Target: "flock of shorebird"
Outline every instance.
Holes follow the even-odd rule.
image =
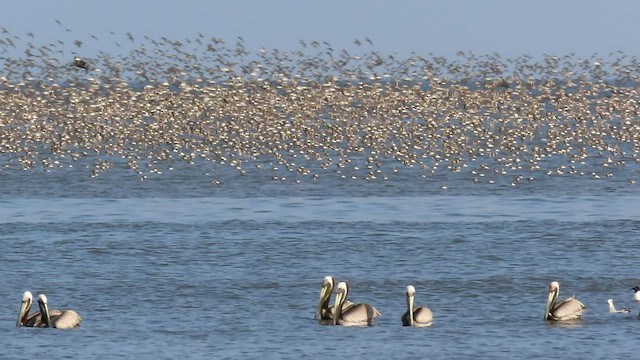
[[[315,317],[321,324],[330,325],[355,326],[371,326],[376,319],[382,315],[373,305],[366,303],[353,303],[347,300],[349,285],[345,282],[338,283],[334,305],[329,304],[337,278],[327,275],[323,280],[318,304]],[[586,306],[574,296],[558,301],[560,287],[558,281],[554,281],[549,284],[544,320],[555,321],[577,320],[581,318]],[[434,318],[432,310],[427,306],[414,306],[415,288],[409,284],[406,288],[406,296],[407,308],[401,317],[402,326],[421,327],[428,327],[432,325]],[[630,313],[630,308],[616,309],[612,299],[608,299],[609,313]],[[634,290],[633,300],[640,304],[640,287],[636,286],[630,290]]]
[[[222,184],[221,167],[240,176],[257,175],[284,183],[315,181],[329,175],[351,180],[384,181],[409,168],[425,179],[444,173],[458,173],[472,184],[526,185],[548,176],[583,176],[604,180],[640,161],[640,93],[634,84],[640,83],[640,60],[621,53],[580,58],[575,55],[505,58],[497,54],[481,55],[461,51],[454,58],[413,54],[407,57],[376,52],[370,41],[357,41],[357,51],[338,50],[321,41],[302,42],[299,50],[288,51],[261,49],[252,53],[240,38],[233,44],[199,34],[196,38],[178,41],[127,35],[134,50],[122,56],[101,51],[94,57],[68,56],[63,42],[39,45],[33,33],[24,38],[5,31],[0,32],[0,109],[0,169],[40,169],[48,172],[70,167],[87,167],[92,178],[114,168],[133,171],[140,180],[200,163],[214,186]],[[76,41],[79,52],[83,43]],[[27,42],[20,52],[21,41]]]
[[[23,326],[28,327],[44,327],[62,329],[67,329],[79,327],[82,321],[78,313],[73,310],[67,310],[49,309],[47,297],[43,294],[38,294],[38,299],[39,311],[29,314],[33,301],[33,297],[30,291],[24,291],[20,310],[16,326],[19,327]]]

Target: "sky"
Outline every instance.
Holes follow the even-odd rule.
[[[375,0],[159,0],[142,1],[138,0],[23,0],[3,2],[0,25],[24,42],[29,32],[34,34],[33,42],[38,45],[62,41],[70,47],[75,39],[83,41],[81,51],[93,55],[97,50],[116,51],[115,41],[125,46],[136,45],[126,38],[127,31],[139,40],[144,35],[154,38],[166,37],[172,40],[193,39],[198,33],[223,39],[228,44],[234,44],[237,37],[242,37],[248,50],[256,51],[261,48],[297,51],[300,47],[299,41],[326,41],[335,49],[357,49],[353,39],[369,38],[377,51],[390,54],[451,55],[458,51],[473,51],[479,54],[498,53],[505,56],[552,54],[557,55],[576,54],[587,57],[595,53],[603,55],[620,50],[629,55],[640,55],[640,0],[576,0],[482,0],[395,0],[391,1]]]

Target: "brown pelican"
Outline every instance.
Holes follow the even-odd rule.
[[[334,309],[334,305],[330,305],[330,298],[334,288],[336,281],[335,277],[325,276],[323,279],[318,306],[315,315],[315,320],[325,321],[330,321],[333,317]],[[349,301],[345,301],[343,307],[344,311],[354,305]]]
[[[40,311],[29,314],[29,312],[32,306],[32,293],[26,290],[23,294],[21,307],[19,315],[16,326],[34,327],[38,327],[43,326],[42,321],[41,313]],[[60,315],[61,311],[56,309],[51,309],[50,312],[51,316]]]
[[[334,307],[334,312],[332,321],[333,325],[352,326],[371,326],[376,318],[382,316],[376,308],[371,305],[366,303],[354,304],[350,307],[345,307],[345,303],[348,295],[348,286],[346,282],[340,282],[337,287],[337,292]]]
[[[415,288],[411,285],[407,285],[406,292],[407,310],[402,316],[402,320],[403,326],[420,327],[428,327],[432,325],[433,319],[433,315],[431,310],[427,307],[420,307],[414,308]]]
[[[546,304],[545,320],[550,320],[559,321],[579,319],[586,308],[585,305],[578,300],[573,296],[556,303],[557,298],[559,294],[559,282],[554,281],[549,284],[549,291],[547,305]]]
[[[32,300],[33,298],[31,292],[25,291],[23,294],[21,306],[18,319],[16,325],[18,327],[23,326],[32,327],[36,326],[40,326],[41,322],[40,312],[29,314],[32,304]]]
[[[329,306],[330,299],[333,289],[335,282],[335,278],[330,276],[325,276],[323,279],[318,306],[315,315],[315,320],[330,320],[332,317],[333,309],[330,310],[330,304]]]
[[[79,315],[73,310],[63,310],[56,314],[55,315],[54,310],[49,311],[46,295],[40,294],[38,297],[38,301],[42,318],[42,327],[49,327],[61,329],[68,329],[78,327],[82,321]]]
[[[628,308],[616,309],[615,307],[612,299],[608,299],[607,301],[609,305],[609,313],[624,313],[626,314],[630,312],[630,309]]]

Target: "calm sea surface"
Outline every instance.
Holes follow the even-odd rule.
[[[241,177],[220,172],[218,187],[196,166],[142,181],[116,169],[91,180],[86,170],[26,171],[0,170],[0,358],[158,359],[291,358],[505,358],[635,358],[640,324],[629,288],[640,283],[637,267],[640,250],[640,190],[633,182],[638,176],[635,163],[609,177],[536,175],[534,181],[509,186],[510,179],[475,184],[468,178],[454,174],[425,178],[416,171],[402,169],[385,181],[346,180],[334,175],[300,183],[273,181],[268,173]],[[351,282],[350,300],[373,303],[383,315],[371,329],[322,326],[313,320],[321,282],[326,274]],[[68,331],[14,327],[24,290],[47,294],[51,308],[74,308],[84,317],[81,328]],[[549,324],[543,320],[547,286],[554,279],[561,283],[561,297],[575,294],[589,307],[578,324]],[[405,311],[404,287],[409,284],[416,286],[418,305],[429,305],[436,316],[432,329],[402,328],[399,316]],[[618,307],[632,306],[631,315],[608,314],[606,299],[612,298]]]

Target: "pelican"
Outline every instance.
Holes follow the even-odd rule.
[[[612,299],[608,299],[607,301],[609,305],[609,313],[624,313],[626,314],[630,312],[630,309],[628,308],[616,309],[615,307]]]
[[[335,282],[335,278],[330,276],[325,276],[323,279],[318,306],[315,315],[315,320],[330,320],[332,317],[333,309],[330,310],[330,304],[329,306],[330,299],[333,289]]]
[[[346,282],[340,282],[337,287],[337,292],[334,305],[334,312],[332,320],[333,325],[352,326],[371,326],[376,318],[382,316],[376,308],[371,305],[366,303],[354,304],[348,308],[344,306],[348,295],[348,286]]]
[[[579,319],[586,308],[584,304],[572,296],[563,300],[558,303],[556,301],[560,291],[558,282],[554,281],[549,284],[549,291],[547,305],[546,304],[545,320],[550,320],[559,321]]]
[[[433,319],[433,315],[431,310],[427,307],[420,307],[414,308],[415,288],[411,285],[407,285],[406,292],[407,310],[402,316],[402,320],[403,326],[420,327],[428,327],[432,325]]]
[[[318,306],[315,316],[315,320],[326,321],[330,321],[333,317],[335,306],[329,304],[331,295],[333,291],[336,281],[335,277],[325,276],[323,279]],[[343,311],[353,306],[353,303],[347,300],[343,306]]]
[[[42,327],[49,327],[61,329],[67,329],[79,327],[82,320],[76,311],[72,310],[58,310],[57,315],[53,310],[49,311],[47,298],[44,294],[40,294],[38,297],[39,308],[42,315]]]
[[[25,291],[22,297],[22,301],[18,319],[16,325],[18,327],[23,326],[32,327],[41,325],[41,319],[40,312],[29,314],[32,304],[33,298],[31,292]]]
[[[634,290],[635,293],[634,293],[633,297],[634,301],[640,303],[640,286],[635,286],[629,290]]]
[[[32,304],[33,297],[31,292],[25,291],[23,294],[21,307],[19,315],[16,326],[35,327],[39,327],[43,326],[42,321],[41,313],[40,311],[29,314]],[[51,316],[55,316],[60,315],[61,311],[56,309],[51,309],[50,312]]]

